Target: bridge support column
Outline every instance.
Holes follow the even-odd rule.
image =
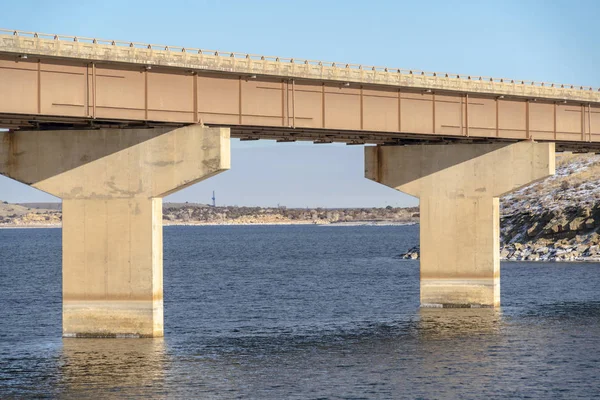
[[[162,197],[228,169],[230,165],[229,129],[207,128],[198,125],[179,128],[82,130],[78,131],[41,131],[0,133],[0,173],[54,195],[63,199],[63,335],[67,337],[155,337],[163,335],[162,240]]]
[[[499,197],[532,182],[555,174],[554,143],[519,142],[512,144],[482,144],[383,146],[365,147],[365,177],[411,195],[420,198],[420,272],[421,306],[450,307],[495,307],[500,305],[499,220]]]

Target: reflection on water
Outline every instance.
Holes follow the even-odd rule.
[[[497,375],[502,369],[495,356],[501,348],[507,347],[505,338],[501,334],[505,325],[500,309],[482,308],[455,308],[435,309],[425,308],[419,310],[418,334],[416,338],[418,344],[416,352],[420,361],[418,365],[418,376],[423,377],[422,382],[421,395],[427,398],[480,398],[481,394],[498,383]],[[435,386],[428,382],[433,376],[437,382],[443,381],[445,385]]]
[[[502,314],[500,309],[486,308],[421,308],[419,311],[419,320],[418,329],[420,338],[426,340],[426,339],[455,338],[462,336],[487,335],[499,333],[502,326]]]
[[[58,364],[59,368],[59,384],[63,397],[84,398],[98,397],[98,393],[111,393],[117,396],[136,394],[142,397],[146,390],[155,398],[165,398],[161,395],[161,389],[164,385],[166,361],[165,344],[162,338],[150,339],[63,339],[63,345]]]

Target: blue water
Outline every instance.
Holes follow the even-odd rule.
[[[317,226],[231,227],[165,227],[164,293],[165,303],[165,339],[61,339],[61,231],[57,229],[0,229],[0,398],[132,398],[372,399],[591,398],[600,396],[600,264],[584,263],[503,263],[502,268],[502,309],[419,310],[419,262],[400,260],[397,256],[418,242],[418,227],[321,227]]]

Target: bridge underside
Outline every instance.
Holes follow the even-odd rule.
[[[350,145],[362,145],[366,144],[389,145],[446,144],[459,144],[518,143],[520,139],[452,136],[436,136],[414,133],[389,133],[342,130],[277,127],[228,125],[224,124],[212,125],[207,126],[230,128],[231,138],[237,138],[243,141],[266,140],[274,140],[280,142],[310,141],[317,144],[338,143],[344,143]],[[73,130],[115,129],[166,128],[176,128],[191,125],[182,123],[153,121],[98,120],[48,117],[38,116],[28,118],[20,115],[0,114],[0,129],[35,131],[58,130],[63,130],[67,133]],[[567,151],[578,152],[600,152],[600,143],[586,142],[556,141],[555,146],[557,152]]]

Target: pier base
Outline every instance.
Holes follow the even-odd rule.
[[[163,264],[162,197],[226,170],[230,168],[229,129],[207,128],[198,125],[180,128],[80,130],[76,131],[0,132],[0,173],[63,199],[63,336],[68,337],[163,337],[163,301],[162,268]]]
[[[517,143],[395,146],[365,147],[365,177],[420,199],[420,299],[422,307],[495,307],[500,305],[499,218],[499,197],[530,183],[554,174],[555,168],[554,143],[521,142]]]

